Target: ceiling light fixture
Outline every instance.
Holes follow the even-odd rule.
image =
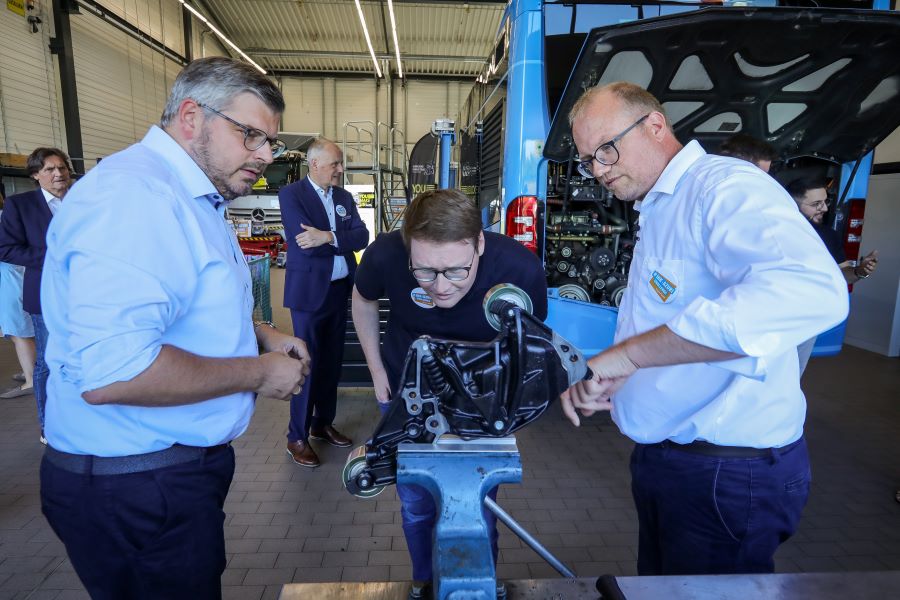
[[[388,5],[391,23],[393,40],[397,65],[398,77],[402,79],[403,74],[398,39],[396,23],[394,11],[393,0],[388,0]]]
[[[254,61],[243,51],[229,39],[219,30],[203,15],[196,9],[189,4],[184,0],[178,0],[182,5],[195,16],[205,25],[221,40],[227,45],[237,52],[240,56],[263,74],[267,74],[266,70]]]
[[[376,73],[378,78],[382,78],[382,73],[372,45],[369,33],[359,0],[355,0],[355,2],[359,18],[362,25],[365,38],[368,48],[374,64]]]

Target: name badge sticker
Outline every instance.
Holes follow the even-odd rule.
[[[649,281],[650,288],[655,292],[663,303],[669,303],[673,300],[677,292],[677,285],[663,275],[655,269],[651,274]]]
[[[343,205],[337,204],[335,207],[335,212],[336,212],[338,216],[343,217],[347,216],[347,212],[345,207]]]
[[[410,295],[412,302],[424,309],[431,309],[435,307],[434,301],[423,288],[417,287],[411,291]]]

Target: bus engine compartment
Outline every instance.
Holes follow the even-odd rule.
[[[635,211],[593,180],[589,180],[577,174],[566,164],[550,164],[544,247],[545,267],[549,287],[557,287],[559,297],[603,305],[619,307],[627,284],[627,276],[633,254],[636,232]]]

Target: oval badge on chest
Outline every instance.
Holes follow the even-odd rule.
[[[417,287],[411,291],[410,296],[412,301],[418,306],[425,309],[429,309],[434,308],[435,305],[433,300],[422,287]]]

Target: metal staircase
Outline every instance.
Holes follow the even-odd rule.
[[[405,136],[402,130],[384,123],[365,120],[345,122],[342,150],[344,157],[344,175],[345,183],[359,183],[358,178],[372,177],[375,189],[375,234],[392,231],[400,227],[408,203],[407,188],[407,171],[408,159]]]

